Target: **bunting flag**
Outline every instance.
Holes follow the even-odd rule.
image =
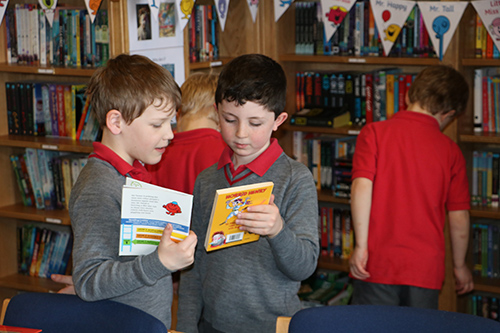
[[[337,30],[337,29],[351,9],[356,2],[356,0],[321,0],[322,16],[324,22],[325,36],[325,40],[330,40]]]
[[[442,60],[443,56],[447,49],[465,9],[469,2],[456,2],[448,1],[438,2],[434,1],[430,2],[419,2],[417,3],[422,14],[423,20],[433,45],[434,49],[440,60]]]
[[[416,2],[412,1],[390,0],[370,0],[370,6],[372,7],[372,11],[384,50],[385,56],[388,56],[402,28],[414,6]]]
[[[219,20],[220,26],[221,26],[221,30],[224,31],[225,24],[227,16],[228,9],[230,0],[213,0],[215,1],[215,5]]]
[[[158,21],[159,9],[158,5],[156,0],[148,0],[148,4],[150,9],[151,16],[157,21]]]
[[[0,0],[0,25],[3,21],[3,20],[9,1],[10,0]]]
[[[274,8],[275,18],[275,22],[277,22],[284,12],[290,7],[294,0],[274,0]]]
[[[500,49],[500,1],[493,1],[487,0],[485,1],[475,1],[471,2],[484,25],[497,48]]]
[[[191,14],[194,6],[195,0],[175,0],[176,7],[177,11],[177,15],[179,23],[178,26],[181,32],[182,31],[183,31],[186,25],[191,17]]]
[[[257,13],[259,4],[259,0],[247,0],[248,6],[251,13],[252,19],[255,24],[255,22]]]
[[[55,11],[57,4],[57,0],[39,0],[39,3],[42,9],[44,10],[45,14],[50,26],[52,27],[54,16]],[[90,0],[86,0],[86,2],[88,1]]]
[[[101,3],[103,1],[101,0],[85,0],[86,7],[92,23],[94,23],[94,21]],[[39,0],[42,1],[44,0]]]

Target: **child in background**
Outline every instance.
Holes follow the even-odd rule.
[[[77,295],[87,301],[109,299],[136,307],[158,318],[169,328],[171,323],[172,286],[171,273],[192,264],[197,239],[193,232],[183,241],[176,243],[170,239],[173,226],[167,225],[157,249],[152,254],[137,256],[118,256],[118,250],[121,215],[121,195],[126,176],[150,183],[151,177],[142,163],[157,164],[173,136],[170,123],[182,99],[179,88],[167,70],[143,56],[122,54],[108,61],[107,65],[96,70],[89,83],[87,92],[91,101],[92,110],[95,114],[103,131],[102,142],[94,142],[94,151],[79,176],[72,190],[69,207],[74,237],[73,258],[73,281]]]
[[[227,145],[217,164],[201,172],[195,182],[192,224],[192,228],[200,239],[192,268],[181,271],[177,330],[184,332],[248,332],[275,332],[277,316],[291,316],[301,308],[297,294],[301,281],[310,276],[315,270],[319,253],[317,216],[318,212],[317,193],[311,172],[302,164],[288,157],[275,139],[271,139],[271,134],[289,117],[284,110],[286,98],[286,77],[280,65],[264,55],[250,54],[235,58],[224,67],[219,77],[216,96],[222,136]],[[259,241],[207,253],[203,246],[215,191],[222,188],[256,183],[272,180],[275,184],[270,204],[249,207],[245,213],[240,213],[236,221],[241,229],[261,235]]]
[[[465,294],[473,289],[472,274],[464,262],[469,238],[469,216],[470,202],[465,160],[457,144],[441,132],[453,119],[464,112],[469,95],[469,88],[462,75],[451,67],[441,65],[425,68],[413,82],[407,95],[408,110],[398,112],[390,120],[369,124],[362,129],[358,137],[353,162],[353,181],[351,195],[351,207],[356,247],[350,260],[350,274],[355,278],[352,304],[400,305],[438,309],[438,296],[444,280],[445,268],[445,248],[444,231],[446,210],[448,212],[457,294]]]
[[[198,73],[188,77],[181,87],[182,95],[182,105],[177,114],[177,131],[158,164],[145,166],[152,175],[154,184],[179,191],[192,194],[196,178],[201,171],[217,162],[225,146],[220,133],[219,120],[215,104],[215,92],[217,85],[217,76],[213,74]]]

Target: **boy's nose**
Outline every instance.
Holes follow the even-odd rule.
[[[239,125],[237,130],[236,135],[239,137],[246,137],[247,133],[247,130],[245,125]]]

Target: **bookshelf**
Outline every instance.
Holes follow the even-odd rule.
[[[466,10],[462,19],[460,27],[460,36],[459,51],[461,55],[459,63],[462,72],[468,81],[471,89],[471,93],[469,105],[466,112],[458,121],[458,142],[461,147],[467,164],[471,194],[473,190],[472,178],[473,176],[473,151],[497,151],[500,147],[500,134],[494,131],[488,132],[474,131],[474,106],[475,102],[474,97],[474,78],[476,69],[483,69],[491,67],[495,67],[500,68],[500,59],[482,58],[476,58],[475,49],[475,32],[476,12],[471,5]],[[472,224],[486,222],[493,224],[500,224],[500,208],[477,205],[471,207],[470,213],[471,221],[471,230],[472,232]],[[472,295],[488,295],[499,298],[500,294],[500,278],[483,277],[477,275],[473,275],[475,288]],[[457,310],[461,312],[467,312],[469,296],[461,296],[457,298]],[[474,250],[474,240],[471,232],[468,253],[468,258],[469,266],[472,270],[474,266],[473,254]]]
[[[383,68],[396,67],[403,69],[403,72],[417,72],[427,66],[441,63],[438,58],[385,57],[363,56],[296,55],[295,53],[295,29],[289,28],[295,26],[295,7],[292,5],[279,20],[274,27],[276,43],[271,53],[283,66],[288,78],[287,111],[294,114],[296,107],[295,74],[298,71],[361,71],[366,72]],[[279,133],[281,143],[286,153],[292,156],[293,146],[293,132],[297,131],[338,136],[357,135],[361,128],[354,126],[332,129],[325,128],[293,126],[287,123]],[[447,234],[446,280],[440,295],[439,306],[441,310],[457,311],[457,299],[454,289],[454,281],[449,239]],[[443,63],[450,64],[457,69],[461,70],[461,65],[458,61],[460,57],[458,50],[459,34],[457,30],[443,60]],[[322,256],[319,260],[318,267],[345,271],[349,270],[348,262],[339,258]],[[318,194],[319,205],[332,203],[349,207],[349,200],[335,198],[330,191],[320,190]],[[457,122],[453,122],[445,131],[455,142],[458,138]]]

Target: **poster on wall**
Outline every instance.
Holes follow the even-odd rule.
[[[130,54],[137,54],[142,55],[147,57],[156,63],[170,71],[170,72],[179,86],[183,84],[185,80],[184,55],[184,50],[183,45],[179,47],[171,47],[159,49],[143,50],[130,51]]]
[[[158,16],[155,20],[149,5],[148,0],[130,0],[126,2],[128,7],[129,37],[130,51],[135,51],[146,50],[170,47],[178,47],[183,45],[183,31],[176,25],[177,20],[174,0],[162,0],[158,2]]]

